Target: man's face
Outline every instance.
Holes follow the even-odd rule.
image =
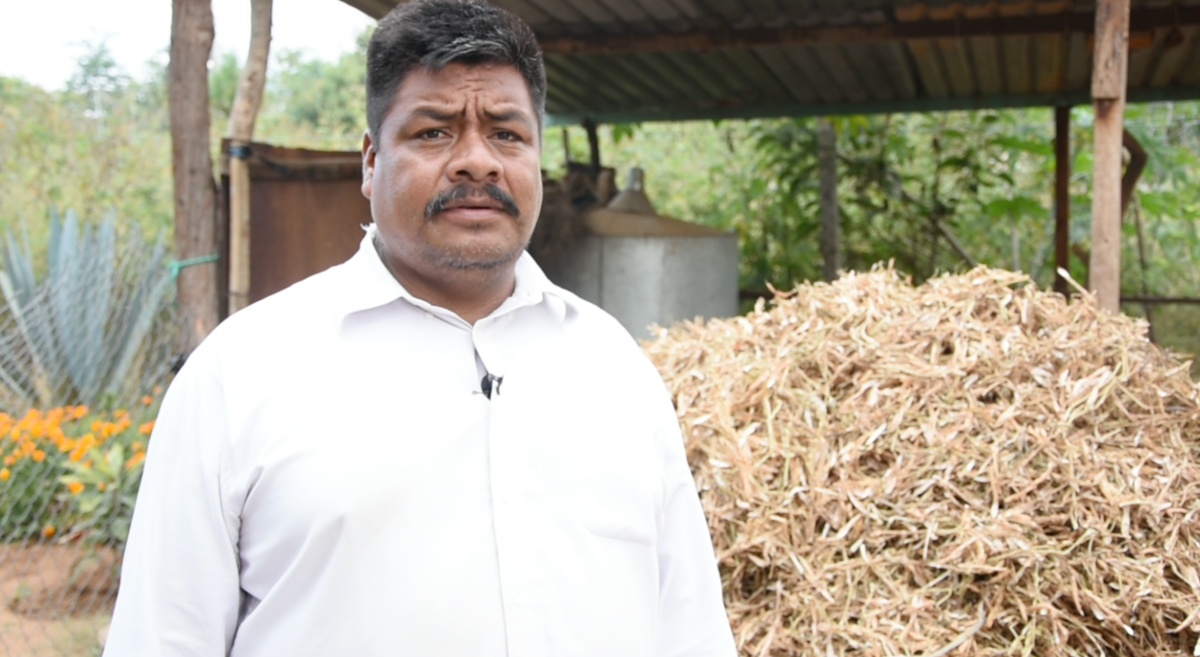
[[[394,273],[437,281],[457,271],[510,267],[528,242],[540,210],[542,198],[538,120],[526,82],[514,65],[452,64],[435,73],[420,67],[406,75],[377,135],[365,137],[363,194],[369,198],[382,243],[382,257]]]

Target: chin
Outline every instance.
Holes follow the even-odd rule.
[[[454,252],[444,251],[436,254],[435,260],[441,267],[459,271],[489,271],[501,269],[514,263],[524,250],[519,248],[505,252],[475,252],[460,251]]]

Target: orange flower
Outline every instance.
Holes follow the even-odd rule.
[[[96,483],[97,490],[102,492],[106,490],[107,486],[106,482],[101,481]]]
[[[7,468],[0,469],[0,481],[6,481],[10,478],[11,474],[10,470],[6,467]]]
[[[53,537],[57,530],[53,525],[46,525],[41,531],[42,536],[47,539]]]
[[[17,457],[13,455],[10,455],[5,457],[3,462],[6,466],[10,466],[16,463]]]
[[[40,462],[44,461],[46,455],[44,451],[38,449],[32,452],[32,457],[35,462]]]
[[[84,490],[84,486],[81,482],[73,481],[68,484],[68,489],[72,495],[76,495],[80,494]]]
[[[125,462],[125,469],[129,470],[145,460],[146,455],[144,451],[138,451]]]
[[[138,432],[144,435],[149,435],[153,430],[155,422],[156,421],[152,420],[140,425],[138,428]]]
[[[81,437],[77,440],[74,447],[69,456],[70,460],[74,462],[79,462],[95,444],[95,438],[90,432]]]
[[[75,406],[72,414],[74,419],[79,419],[87,415],[89,411],[88,407],[84,405]]]
[[[142,401],[144,405],[151,405],[153,402],[153,397],[152,397],[148,395],[142,398]]]
[[[135,452],[139,451],[143,451],[144,447],[144,443],[140,441],[134,441],[130,446],[133,451]]]
[[[161,386],[155,386],[153,390],[153,394],[155,395],[159,395],[161,394],[163,390]]]

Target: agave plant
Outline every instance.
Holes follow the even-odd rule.
[[[166,259],[169,251],[163,237],[149,245],[136,230],[119,237],[113,213],[94,225],[82,224],[70,210],[63,219],[53,211],[43,268],[26,237],[19,241],[9,230],[1,254],[0,287],[5,305],[0,310],[0,409],[12,411],[34,406],[47,407],[68,404],[106,405],[132,399],[162,380],[166,374],[174,344],[170,314],[174,291]]]

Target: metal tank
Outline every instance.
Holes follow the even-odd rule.
[[[738,249],[737,234],[658,215],[644,192],[642,169],[633,168],[626,186],[606,207],[590,211],[584,219],[586,230],[566,255],[542,266],[552,281],[609,312],[637,339],[650,338],[650,325],[668,326],[680,320],[732,316],[738,311]]]

